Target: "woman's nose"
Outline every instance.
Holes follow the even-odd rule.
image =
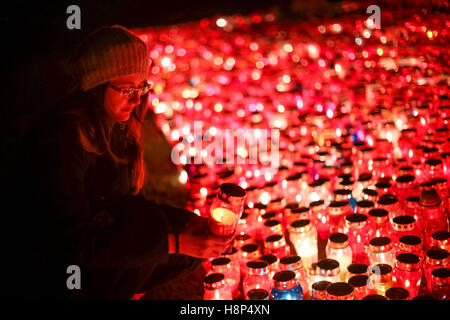
[[[139,93],[135,93],[132,95],[131,96],[129,100],[130,102],[138,104],[140,103],[141,95]]]

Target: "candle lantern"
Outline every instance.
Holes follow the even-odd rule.
[[[203,283],[204,289],[203,300],[232,300],[232,293],[229,289],[226,282],[224,274],[219,273],[211,273],[204,278]]]
[[[327,211],[325,204],[323,200],[319,200],[317,201],[311,202],[309,207],[311,212],[311,217],[317,229],[318,235],[321,239],[325,239],[328,237],[329,233],[329,219]]]
[[[258,245],[253,243],[251,244],[247,244],[241,247],[240,251],[240,255],[239,259],[241,274],[244,275],[247,262],[253,260],[259,259],[260,255],[261,255],[259,251],[258,246]]]
[[[398,250],[396,254],[403,253],[412,253],[418,256],[422,260],[424,259],[423,242],[421,238],[417,236],[413,235],[406,235],[401,237],[400,236]]]
[[[450,232],[446,230],[441,230],[434,232],[431,237],[431,242],[430,247],[437,247],[441,249],[443,249],[449,252],[450,252]]]
[[[371,185],[373,176],[370,172],[365,172],[361,174],[360,174],[358,178],[358,182],[357,182],[353,192],[355,199],[359,200],[363,199],[363,190],[367,188]]]
[[[348,236],[342,233],[333,233],[329,238],[328,242],[326,246],[326,255],[328,259],[333,259],[339,262],[340,267],[343,272],[345,278],[345,271],[352,262],[352,250],[349,245],[349,241]]]
[[[422,222],[425,233],[425,239],[429,239],[432,233],[439,230],[448,230],[448,220],[442,204],[442,201],[438,194],[436,190],[430,186],[426,186],[422,191],[420,197],[419,203],[420,207],[420,215],[423,220]]]
[[[408,299],[410,296],[408,290],[402,287],[392,287],[386,291],[385,295],[388,300],[408,300]]]
[[[290,249],[286,242],[285,238],[281,235],[279,234],[276,234],[269,236],[265,239],[264,244],[264,254],[272,254],[278,257],[279,259],[290,254]]]
[[[431,291],[432,287],[432,270],[448,266],[449,260],[449,252],[443,249],[435,247],[426,251],[424,264],[423,269],[426,280],[428,290]]]
[[[407,174],[397,176],[396,183],[395,193],[399,201],[401,206],[405,205],[406,198],[412,196],[416,195],[415,192],[415,178],[413,175]]]
[[[236,235],[241,235],[245,234],[249,236],[250,238],[255,239],[256,239],[255,219],[255,216],[244,211],[241,216],[241,219],[239,219],[236,228]]]
[[[319,281],[312,284],[312,288],[311,293],[312,300],[326,300],[326,289],[331,283],[332,282],[322,280],[324,281]]]
[[[337,260],[326,258],[328,259],[323,259],[318,262],[316,266],[317,274],[317,275],[313,281],[310,281],[311,283],[324,280],[327,281],[332,282],[332,283],[341,281],[342,278],[341,273],[340,264]]]
[[[295,273],[292,271],[280,271],[274,275],[273,280],[273,287],[270,294],[271,300],[303,300],[303,291],[301,285],[297,281]]]
[[[264,261],[258,260],[253,260],[246,263],[246,273],[244,277],[242,285],[243,293],[248,301],[248,292],[253,289],[263,289],[270,292],[272,288],[272,284],[269,277],[268,263]]]
[[[297,220],[291,223],[289,227],[289,237],[290,241],[293,245],[296,251],[297,255],[301,255],[304,264],[306,268],[311,268],[312,263],[318,262],[317,232],[315,226],[307,219],[303,219],[301,220]]]
[[[291,256],[286,256],[280,259],[279,267],[283,271],[294,271],[295,275],[297,281],[301,286],[303,290],[303,294],[304,298],[309,297],[310,285],[308,281],[307,271],[305,268],[301,257],[297,255],[289,255]]]
[[[352,285],[354,289],[354,299],[357,300],[361,300],[366,296],[375,292],[372,288],[371,283],[369,276],[365,275],[357,275],[352,277],[348,280],[348,283]]]
[[[395,247],[398,248],[399,243],[399,239],[403,236],[408,235],[412,235],[417,236],[422,238],[422,232],[416,226],[416,219],[412,216],[406,215],[404,216],[398,216],[394,218],[392,224],[393,230],[392,239]]]
[[[269,274],[269,278],[272,279],[275,274],[275,273],[279,271],[279,258],[276,256],[272,254],[266,254],[262,256],[261,256],[260,260],[266,261],[268,264]]]
[[[223,257],[219,257],[214,259],[211,263],[211,269],[213,273],[220,273],[225,276],[225,280],[230,291],[235,295],[239,286],[240,282],[240,269],[239,264],[233,263],[230,258]]]
[[[208,221],[210,230],[214,235],[225,236],[230,235],[234,233],[238,222],[243,212],[245,198],[246,194],[245,190],[237,185],[229,183],[221,184],[218,194],[211,207]]]
[[[370,269],[368,265],[366,264],[350,264],[347,268],[346,273],[347,271],[347,274],[345,278],[345,281],[347,281],[352,277],[358,275],[370,275]]]
[[[369,263],[369,259],[365,250],[369,237],[369,232],[370,228],[367,223],[368,217],[362,214],[351,214],[345,217],[345,228],[344,232],[348,237],[350,247],[352,251],[352,263]]]
[[[272,219],[267,219],[263,224],[262,237],[265,239],[270,236],[273,235],[280,235],[284,234],[281,222],[279,220],[271,218]]]
[[[371,278],[372,286],[376,292],[376,293],[381,295],[385,295],[386,291],[393,286],[393,266],[386,264],[378,264],[371,267],[371,271],[370,278]]]
[[[448,214],[449,191],[448,185],[449,186],[450,184],[448,184],[446,179],[442,178],[433,178],[429,180],[433,188],[435,189],[442,201],[443,207],[443,211],[447,213],[447,217],[449,217]]]
[[[344,232],[345,218],[348,215],[352,213],[350,206],[349,201],[336,201],[331,203],[328,207],[328,213],[329,221],[330,233]]]
[[[377,204],[378,208],[387,210],[389,213],[389,220],[392,222],[395,217],[402,215],[402,213],[398,199],[394,196],[386,196],[388,197],[383,197],[378,200]]]
[[[375,237],[370,240],[368,250],[368,254],[370,261],[371,266],[379,264],[388,264],[394,267],[395,253],[391,239],[387,237]]]
[[[235,236],[235,241],[234,243],[236,248],[238,249],[242,248],[242,246],[249,244],[250,244],[255,240],[250,235],[246,234],[239,234]]]
[[[391,224],[389,220],[389,214],[388,210],[376,208],[369,211],[369,225],[371,229],[369,233],[371,237],[380,237],[382,236],[391,237],[393,230]]]
[[[444,168],[443,161],[440,159],[432,158],[425,161],[425,167],[424,165],[425,173],[425,177],[429,180],[435,178],[440,178],[444,176]]]
[[[370,188],[365,188],[362,193],[363,195],[363,199],[366,200],[374,202],[377,201],[378,197],[378,193],[377,191]]]
[[[246,300],[269,300],[269,293],[267,290],[263,289],[252,289],[247,293],[247,297]]]
[[[348,283],[342,282],[335,282],[337,283],[332,283],[328,286],[326,290],[326,294],[327,300],[354,300],[355,296],[354,295],[354,289],[352,285]]]
[[[393,273],[393,282],[395,286],[404,288],[409,291],[409,296],[412,300],[412,298],[418,295],[421,280],[422,276],[422,263],[420,257],[414,254],[410,253],[399,253],[396,257],[395,267]]]
[[[297,220],[310,219],[311,214],[310,213],[310,209],[307,207],[300,207],[290,210],[290,212],[287,218],[288,223],[287,226],[288,226],[293,222]]]
[[[433,270],[431,275],[432,279],[432,293],[440,300],[450,300],[450,269],[448,268],[438,268]]]
[[[358,214],[362,214],[368,217],[369,217],[369,211],[375,208],[375,206],[374,202],[365,200],[361,200],[363,201],[358,201],[356,204],[356,213]]]

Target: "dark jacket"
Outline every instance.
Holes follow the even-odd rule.
[[[168,232],[179,232],[191,212],[166,205],[160,205],[147,200],[141,195],[131,195],[128,164],[115,164],[110,156],[91,153],[84,150],[80,143],[75,116],[66,114],[60,105],[47,113],[29,130],[20,147],[21,151],[3,181],[8,186],[7,198],[14,203],[14,211],[5,219],[11,241],[8,264],[12,282],[11,294],[24,298],[89,299],[130,299],[133,294],[176,275],[183,269],[198,264],[200,260],[181,255],[168,255]],[[71,265],[78,265],[81,271],[81,289],[68,290],[66,283],[69,276],[66,269]],[[118,124],[113,129],[112,138],[125,153],[128,147],[124,138],[126,128]],[[151,278],[155,271],[159,279]]]

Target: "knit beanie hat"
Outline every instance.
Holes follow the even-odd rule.
[[[107,27],[100,27],[87,36],[77,49],[70,59],[71,70],[82,91],[86,91],[97,86],[107,82],[115,77],[132,74],[143,74],[145,78],[148,72],[149,64],[149,59],[146,44],[140,39],[125,28],[118,25]]]

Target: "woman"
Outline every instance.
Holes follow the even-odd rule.
[[[207,231],[207,220],[191,212],[166,205],[158,205],[145,199],[140,193],[144,182],[144,168],[141,129],[147,106],[147,95],[150,87],[146,80],[149,63],[145,44],[122,26],[101,27],[88,36],[73,55],[71,63],[78,86],[77,91],[43,116],[25,137],[16,170],[11,170],[10,189],[19,194],[18,190],[25,190],[26,201],[17,199],[16,215],[9,217],[9,228],[19,232],[11,258],[12,266],[13,292],[24,298],[71,298],[130,299],[133,295],[176,275],[183,269],[198,265],[198,259],[217,256],[231,245],[232,238],[211,236]],[[69,289],[67,283],[71,273],[67,273],[68,266],[77,265],[81,272],[81,289]]]

